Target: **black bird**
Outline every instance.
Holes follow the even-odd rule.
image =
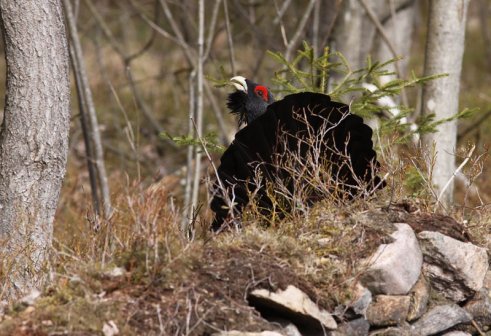
[[[217,170],[218,178],[214,185],[211,208],[216,214],[211,228],[216,231],[221,229],[230,219],[239,216],[252,195],[262,212],[266,214],[275,210],[268,185],[275,190],[275,184],[281,183],[291,195],[302,183],[309,191],[309,201],[315,201],[319,197],[316,186],[311,185],[292,169],[293,165],[300,170],[316,170],[311,166],[316,163],[326,165],[330,176],[329,190],[338,197],[351,198],[364,192],[370,193],[386,184],[376,174],[379,167],[371,138],[372,129],[364,123],[361,117],[351,114],[347,105],[332,101],[328,95],[318,93],[306,92],[288,95],[283,99],[276,102],[267,87],[255,83],[239,75],[230,80],[237,90],[229,95],[227,106],[238,118],[239,125],[246,124],[244,128],[237,132],[233,141],[221,158],[221,163]]]

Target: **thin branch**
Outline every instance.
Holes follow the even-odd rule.
[[[481,117],[472,124],[466,128],[458,134],[458,139],[460,139],[462,138],[475,129],[482,123],[491,116],[491,110],[490,110],[486,112],[481,116]]]
[[[387,35],[383,26],[377,16],[374,12],[371,7],[370,8],[364,0],[359,0],[360,4],[361,4],[376,27],[380,35],[388,47],[392,54],[394,58],[400,57],[399,56],[394,46]],[[401,94],[402,100],[404,105],[408,106],[408,100],[405,89],[402,89]],[[399,78],[403,78],[401,69],[400,68],[398,62],[394,62],[394,66],[396,71]]]
[[[192,180],[193,152],[193,146],[189,145],[187,149],[187,162],[186,181],[184,193],[184,212],[183,217],[181,223],[181,232],[185,233],[188,231],[188,227],[191,220],[192,208],[191,209],[192,185]],[[189,92],[188,96],[189,102],[188,135],[192,137],[194,132],[193,131],[193,116],[195,108],[195,79],[196,75],[195,71],[192,71],[189,76]]]
[[[177,40],[181,46],[190,64],[194,64],[193,59],[195,59],[193,52],[185,40],[183,35],[178,26],[171,12],[169,6],[168,8],[167,0],[159,0],[160,3],[164,11],[164,13],[170,24],[173,32],[175,35]]]
[[[446,190],[450,185],[455,177],[460,172],[470,159],[473,153],[476,148],[476,145],[473,145],[471,149],[464,160],[454,172],[443,188],[441,189],[440,194],[439,194],[437,199],[437,203],[435,206],[435,211],[437,206],[441,203],[441,200]]]
[[[297,27],[297,28],[286,49],[285,56],[286,60],[291,60],[291,58],[293,51],[297,46],[299,42],[300,38],[304,32],[304,29],[316,2],[319,0],[310,0],[310,1]]]
[[[218,16],[220,6],[219,6],[222,0],[215,0],[215,4],[214,5],[208,33],[207,43],[206,44],[206,50],[204,54],[204,60],[207,60],[210,54],[211,49],[213,42],[213,40],[215,33],[216,24]]]
[[[319,37],[320,19],[320,15],[321,3],[322,2],[318,1],[315,3],[314,14],[313,24],[312,31],[312,43],[314,55],[315,58],[319,56]]]
[[[287,3],[292,1],[288,0],[283,3],[282,9],[278,8],[277,1],[278,0],[274,0],[274,3],[277,14],[277,16],[274,21],[275,22],[279,23],[280,27],[280,30],[282,38],[285,48],[288,46],[288,41],[286,35],[286,31],[283,22],[282,17],[284,13],[281,12],[281,11],[285,6],[285,4],[289,4]]]
[[[126,69],[125,73],[133,95],[138,107],[150,124],[156,133],[160,133],[165,132],[165,129],[159,122],[152,112],[145,103],[135,83],[130,66],[131,62],[148,50],[153,43],[154,37],[152,36],[149,40],[140,50],[133,54],[128,56],[121,45],[115,38],[111,31],[93,4],[91,0],[84,0],[92,15],[93,15],[107,40],[120,57],[122,62]],[[166,138],[166,143],[173,147],[177,146]],[[156,13],[156,19],[158,14]]]
[[[285,0],[282,5],[280,9],[277,10],[277,16],[273,21],[273,25],[277,25],[281,23],[283,16],[291,4],[292,0]]]
[[[211,105],[213,111],[217,120],[217,121],[221,135],[223,144],[227,144],[231,141],[228,137],[227,127],[223,118],[222,112],[212,91],[208,82],[204,82],[204,85],[205,93]]]
[[[224,0],[223,6],[224,5],[225,22],[227,35],[227,39],[229,48],[229,56],[232,74],[236,76],[235,57],[234,48],[230,23],[228,8],[228,3],[227,5],[228,0]]]
[[[104,210],[104,215],[106,219],[110,218],[113,210],[111,205],[110,194],[104,160],[103,148],[94,104],[91,91],[87,77],[85,66],[83,59],[82,49],[73,15],[73,11],[70,0],[63,0],[69,29],[69,32],[73,47],[74,55],[77,60],[79,67],[80,84],[82,85],[87,107],[90,124],[91,138],[94,143],[95,164],[96,164],[99,180]]]
[[[198,54],[196,70],[197,68],[197,90],[196,113],[197,125],[196,133],[198,137],[202,137],[203,121],[203,86],[204,78],[203,73],[204,39],[204,0],[199,0],[198,18]],[[193,209],[197,209],[199,190],[199,185],[201,173],[201,153],[196,146],[195,149],[195,172],[193,182],[193,189],[191,207]],[[190,230],[186,230],[187,233]]]
[[[88,123],[86,100],[84,96],[84,92],[81,81],[80,68],[78,63],[72,45],[69,49],[70,53],[70,57],[74,74],[78,99],[79,105],[79,113],[83,136],[86,153],[87,165],[89,174],[89,178],[94,212],[95,212],[96,218],[100,216],[100,208],[97,183],[97,175],[92,144],[90,137],[90,126]]]

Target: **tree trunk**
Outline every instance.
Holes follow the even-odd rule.
[[[7,67],[6,100],[4,117],[0,135],[0,232],[2,268],[5,278],[1,281],[6,299],[13,299],[31,289],[42,285],[48,252],[51,246],[53,228],[52,224],[66,167],[70,114],[69,103],[70,97],[68,51],[61,3],[57,0],[0,0],[0,9]]]
[[[424,115],[435,114],[437,120],[450,117],[458,113],[460,79],[464,47],[466,16],[469,0],[431,0],[430,4],[426,51],[425,69],[424,76],[447,73],[447,77],[431,81],[424,86],[422,107]],[[432,182],[436,187],[438,196],[443,192],[440,200],[443,205],[451,205],[453,201],[453,182],[444,190],[445,185],[451,180],[455,169],[455,157],[457,126],[457,121],[451,121],[438,126],[438,132],[428,135],[424,137],[425,143],[429,148],[434,148],[436,156],[432,174]]]

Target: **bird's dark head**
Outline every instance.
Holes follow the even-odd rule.
[[[266,112],[267,107],[274,102],[274,98],[267,87],[262,85],[257,84],[241,76],[235,76],[230,80],[237,90],[229,95],[228,99],[227,106],[231,111],[232,114],[238,115],[239,126],[244,123],[249,124],[258,117]]]

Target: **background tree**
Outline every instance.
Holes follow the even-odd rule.
[[[4,115],[0,138],[0,238],[2,242],[2,269],[6,280],[2,289],[7,298],[14,298],[32,288],[40,286],[46,274],[44,270],[51,245],[54,217],[57,206],[62,181],[65,174],[67,155],[70,112],[69,107],[70,96],[68,54],[62,8],[60,1],[44,0],[21,0],[17,1],[1,0],[0,5],[1,20],[4,42],[7,67],[6,98]]]
[[[442,120],[450,118],[458,113],[461,71],[465,44],[465,32],[467,12],[469,0],[431,0],[429,11],[424,75],[444,74],[445,72],[448,76],[428,83],[424,86],[422,107],[424,115],[435,114],[436,120]],[[435,160],[432,168],[431,179],[437,190],[438,200],[447,206],[453,203],[454,186],[453,177],[455,171],[457,130],[457,121],[453,120],[439,125],[436,133],[432,133],[425,136],[425,141],[428,148],[434,151]]]

